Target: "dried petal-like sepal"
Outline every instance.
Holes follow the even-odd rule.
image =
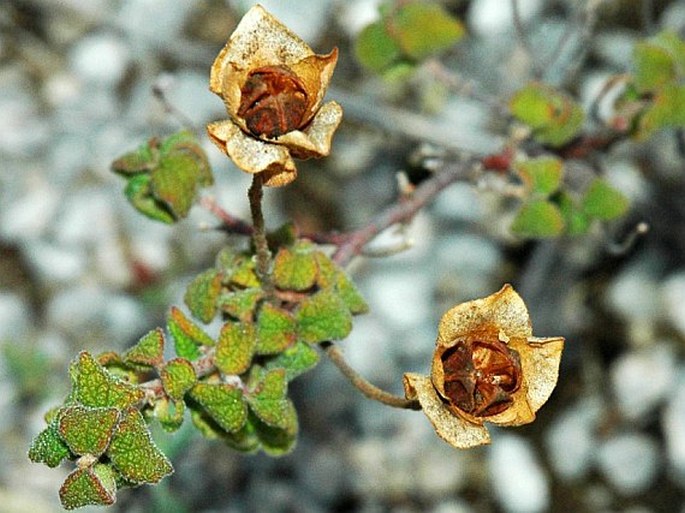
[[[484,421],[504,426],[516,426],[533,422],[535,413],[548,399],[557,381],[559,365],[564,342],[563,338],[533,338],[530,319],[524,302],[510,285],[505,285],[500,291],[486,298],[460,304],[448,311],[441,320],[432,365],[431,376],[420,379],[414,375],[406,375],[405,386],[407,397],[418,399],[432,423],[440,436],[456,447],[467,447],[488,442],[486,438],[477,439],[472,436],[458,435],[462,423],[483,428]],[[448,417],[458,424],[446,424]],[[458,437],[445,436],[445,432]]]
[[[207,128],[212,141],[234,161],[239,168],[249,173],[265,173],[264,184],[272,186],[283,186],[295,179],[296,171],[291,156],[298,158],[322,157],[329,154],[332,137],[342,118],[342,110],[336,102],[322,103],[337,61],[338,52],[336,47],[327,55],[316,55],[309,46],[258,4],[248,11],[212,65],[209,90],[222,97],[231,120],[209,124]]]

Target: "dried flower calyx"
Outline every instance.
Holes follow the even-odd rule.
[[[296,178],[296,169],[293,159],[328,156],[333,135],[342,118],[342,108],[335,102],[322,103],[337,60],[337,47],[327,55],[316,55],[309,46],[260,6],[256,5],[246,13],[229,40],[212,65],[210,80],[210,90],[222,98],[231,119],[209,124],[207,128],[212,141],[233,160],[238,167],[251,174],[262,173],[264,184],[271,186],[283,186]]]
[[[406,396],[410,399],[417,399],[440,437],[454,447],[465,448],[489,443],[490,438],[483,421],[506,426],[517,426],[532,422],[535,418],[535,412],[546,402],[557,382],[559,365],[564,342],[563,338],[533,338],[529,315],[523,301],[510,285],[505,285],[500,291],[486,298],[457,305],[446,313],[441,320],[432,365],[431,376],[407,373],[404,379]]]

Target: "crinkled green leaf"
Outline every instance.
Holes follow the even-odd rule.
[[[587,232],[590,226],[590,220],[569,194],[562,191],[555,196],[555,200],[564,219],[566,231],[567,234],[572,236],[577,235],[581,235]]]
[[[131,205],[144,215],[151,219],[169,224],[174,223],[176,219],[173,214],[165,204],[157,199],[153,194],[152,189],[152,180],[150,174],[140,174],[128,178],[124,193]]]
[[[557,190],[561,182],[563,171],[563,162],[559,159],[555,157],[540,157],[517,162],[515,168],[527,188],[531,193],[543,196],[548,196]]]
[[[635,67],[635,73],[634,80],[636,88],[641,92],[647,92],[657,89],[666,83],[676,79],[677,73],[674,60],[667,50],[654,45],[648,42],[640,42],[635,45],[633,56]]]
[[[358,34],[354,49],[356,58],[361,65],[375,72],[382,72],[395,62],[401,58],[401,51],[397,42],[389,35],[384,21],[380,20],[367,26]]]
[[[620,217],[627,211],[629,204],[628,200],[617,190],[611,186],[604,180],[600,178],[595,178],[583,195],[582,204],[583,212],[588,216],[607,221]]]
[[[244,426],[247,416],[247,407],[244,401],[241,389],[236,386],[225,383],[218,384],[198,383],[191,391],[191,397],[204,408],[207,413],[221,428],[229,433],[238,431]]]
[[[194,386],[197,381],[197,376],[194,368],[191,362],[184,358],[179,357],[168,361],[161,370],[160,375],[163,387],[167,395],[172,399],[180,401],[186,393]]]
[[[273,269],[273,280],[276,287],[285,290],[305,291],[314,285],[318,271],[314,255],[310,245],[302,246],[291,248],[281,248],[274,258]]]
[[[534,82],[529,84],[515,93],[510,102],[510,110],[515,117],[532,128],[534,137],[541,143],[556,147],[564,145],[576,136],[582,127],[584,119],[584,111],[569,95],[543,84]]]
[[[291,420],[288,415],[289,411],[289,402],[286,396],[287,390],[286,374],[284,369],[274,369],[265,372],[261,381],[246,397],[251,410],[261,421],[270,426],[282,429],[286,428],[289,424]]]
[[[291,452],[297,443],[298,425],[297,414],[293,404],[290,400],[286,400],[286,404],[281,414],[279,427],[269,425],[257,419],[253,422],[257,436],[265,453],[274,456],[281,456]]]
[[[48,467],[53,468],[59,465],[63,459],[70,456],[69,448],[59,435],[57,425],[57,423],[54,419],[49,425],[34,438],[29,449],[28,456],[31,461],[35,463],[45,463]]]
[[[209,323],[213,319],[216,314],[218,297],[221,291],[222,279],[222,274],[215,269],[210,269],[195,277],[188,286],[183,299],[194,317],[205,323]]]
[[[105,452],[110,442],[116,425],[119,419],[119,410],[111,407],[87,407],[79,405],[65,407],[58,418],[58,428],[60,436],[68,446],[72,453],[79,455],[92,455],[98,457]]]
[[[412,59],[421,60],[448,49],[458,42],[465,35],[465,30],[461,22],[453,17],[438,3],[414,1],[406,4],[399,8],[389,22],[391,34],[400,47],[403,53]]]
[[[216,367],[223,373],[227,375],[238,375],[243,373],[249,369],[256,345],[256,334],[254,325],[246,323],[236,322],[228,322],[223,325],[219,337],[216,349],[215,358]]]
[[[108,465],[102,464],[98,464],[91,467],[77,469],[68,475],[61,488],[59,493],[61,503],[64,509],[69,510],[90,505],[104,506],[114,504],[116,497],[116,483],[113,470]]]
[[[168,432],[173,432],[180,428],[184,420],[185,404],[183,400],[175,400],[164,397],[155,400],[154,411],[154,415],[158,420],[162,428]]]
[[[355,315],[368,312],[368,305],[354,283],[343,269],[338,266],[329,258],[324,253],[317,251],[315,254],[319,272],[317,279],[317,283],[321,289],[333,289],[341,298],[351,313]]]
[[[265,303],[260,310],[257,320],[257,340],[256,353],[262,355],[278,354],[295,343],[297,335],[296,330],[295,319],[291,313],[275,306],[269,303]]]
[[[178,308],[172,306],[167,324],[168,329],[175,343],[175,351],[178,356],[191,360],[197,359],[201,355],[200,346],[206,346],[210,347],[214,345],[214,340],[199,326],[190,319]]]
[[[72,394],[75,401],[85,406],[96,407],[114,407],[122,410],[143,400],[144,394],[142,390],[114,376],[104,369],[89,353],[84,351],[80,353],[76,361],[72,363],[70,370],[72,381]]]
[[[298,342],[267,362],[265,366],[267,370],[282,368],[286,373],[285,377],[287,381],[292,381],[293,379],[315,367],[320,358],[319,353],[306,342]]]
[[[141,337],[137,344],[127,351],[123,356],[124,360],[129,363],[150,367],[154,367],[162,363],[163,359],[164,343],[164,335],[162,329],[158,328]]]
[[[156,166],[159,155],[159,142],[155,137],[146,143],[140,146],[135,150],[124,155],[113,162],[111,167],[114,172],[124,176],[141,173],[148,172]]]
[[[219,308],[227,314],[236,319],[245,322],[253,321],[255,311],[257,307],[258,302],[262,300],[264,296],[264,291],[260,288],[250,288],[246,289],[240,290],[222,294],[219,299]]]
[[[147,425],[140,412],[134,408],[129,408],[122,412],[122,416],[112,438],[107,454],[117,470],[124,478],[133,483],[156,483],[166,476],[173,472],[173,467],[167,458],[154,444]]]
[[[261,283],[256,273],[254,260],[243,256],[238,261],[230,278],[231,283],[243,288],[255,288],[260,287]]]
[[[223,434],[222,438],[229,447],[240,452],[247,453],[252,453],[256,451],[260,448],[261,444],[254,425],[255,424],[253,415],[248,415],[248,418],[244,426],[239,430],[233,433],[227,433]]]
[[[648,136],[657,130],[663,128],[668,128],[685,127],[685,85],[668,84],[660,89],[655,95],[649,107],[639,120],[639,130],[638,135],[642,137]]]
[[[138,383],[138,379],[141,366],[125,361],[120,354],[114,351],[107,351],[97,355],[95,359],[108,373],[122,380],[132,384]]]
[[[339,340],[345,338],[352,329],[352,319],[349,309],[338,294],[328,289],[324,289],[303,300],[296,311],[295,316],[297,323],[299,339],[312,343],[317,343],[329,340]]]
[[[561,234],[564,228],[564,220],[558,208],[553,204],[545,200],[534,200],[523,204],[513,222],[511,226],[512,232],[522,237],[539,238],[555,237]]]

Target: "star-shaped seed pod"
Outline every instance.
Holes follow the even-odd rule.
[[[490,437],[484,421],[503,426],[517,426],[533,422],[535,413],[548,399],[556,385],[564,338],[538,338],[533,336],[530,318],[523,300],[510,285],[505,285],[500,291],[490,296],[458,305],[449,310],[440,321],[430,377],[407,372],[404,377],[405,394],[407,398],[417,400],[439,436],[456,448],[466,448],[489,443]]]
[[[210,79],[210,90],[222,98],[231,119],[211,123],[206,127],[213,142],[232,159],[239,168],[251,174],[261,173],[266,186],[283,186],[294,180],[297,173],[293,158],[323,157],[329,154],[332,137],[342,118],[342,108],[334,101],[322,103],[337,61],[338,52],[336,47],[328,55],[318,55],[302,40],[258,4],[247,12],[212,65]]]

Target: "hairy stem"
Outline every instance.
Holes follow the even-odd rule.
[[[348,364],[339,348],[331,342],[324,342],[321,346],[329,358],[349,381],[363,394],[368,398],[392,407],[404,409],[420,410],[421,407],[417,400],[411,400],[387,392],[375,386],[360,375]]]
[[[261,174],[255,174],[250,188],[248,193],[253,225],[253,231],[252,236],[256,254],[256,270],[259,277],[262,282],[262,288],[268,296],[272,296],[274,291],[274,287],[271,275],[271,254],[268,246],[262,209],[263,187]]]

